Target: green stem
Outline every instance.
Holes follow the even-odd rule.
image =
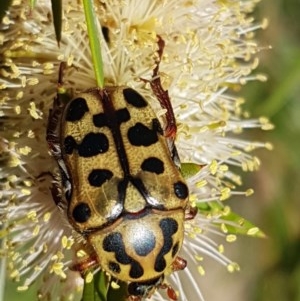
[[[84,282],[83,294],[82,297],[81,301],[108,301],[106,297],[107,293],[107,281],[105,273],[102,271],[98,271],[94,276],[91,282],[90,283]]]
[[[58,45],[59,47],[61,39],[62,20],[62,0],[51,0],[52,10],[53,20],[56,37]]]
[[[85,16],[87,27],[89,39],[92,58],[97,85],[100,89],[104,87],[103,63],[102,59],[100,43],[99,38],[99,34],[98,27],[96,23],[97,18],[96,17],[94,13],[93,4],[93,0],[83,0],[83,4],[84,8]]]
[[[30,8],[31,10],[35,7],[36,3],[37,0],[30,0]]]

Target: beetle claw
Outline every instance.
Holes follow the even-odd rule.
[[[198,210],[198,208],[196,207],[191,207],[191,206],[187,208],[185,212],[185,220],[190,220],[194,219],[197,214]]]

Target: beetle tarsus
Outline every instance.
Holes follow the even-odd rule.
[[[194,219],[197,214],[198,210],[198,209],[199,208],[190,206],[186,209],[185,214],[185,220],[190,220]]]

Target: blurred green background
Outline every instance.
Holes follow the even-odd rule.
[[[269,21],[269,27],[263,31],[258,31],[257,36],[260,46],[267,48],[271,44],[272,50],[264,50],[259,54],[260,66],[256,72],[267,74],[269,80],[265,83],[259,83],[255,82],[247,84],[243,90],[247,101],[246,106],[255,118],[262,115],[269,117],[276,129],[270,132],[252,131],[253,140],[269,141],[275,146],[273,151],[259,151],[258,155],[262,164],[260,170],[255,173],[248,174],[244,182],[246,187],[254,187],[256,193],[249,198],[239,201],[235,200],[231,202],[232,208],[243,216],[251,220],[267,234],[268,239],[261,239],[239,238],[230,250],[233,259],[238,261],[241,267],[241,272],[228,276],[222,271],[218,270],[216,278],[226,279],[221,293],[211,293],[209,288],[204,288],[211,300],[258,301],[300,301],[300,0],[265,0],[259,3],[257,12],[258,20],[266,17]],[[213,283],[219,284],[220,279],[216,279]]]
[[[255,187],[255,195],[246,199],[234,199],[231,203],[233,210],[246,217],[260,227],[267,235],[268,239],[256,239],[240,237],[233,245],[228,247],[226,254],[241,265],[241,272],[228,275],[227,270],[215,263],[210,263],[211,271],[206,268],[207,276],[203,277],[203,285],[201,289],[207,301],[229,300],[240,301],[300,301],[300,150],[300,4],[300,0],[264,0],[258,6],[257,13],[258,19],[267,18],[270,24],[266,30],[257,32],[257,38],[263,49],[259,55],[261,63],[257,73],[263,73],[268,75],[268,82],[264,83],[255,82],[247,84],[243,90],[243,94],[247,100],[246,106],[255,118],[262,115],[269,117],[276,128],[270,132],[253,131],[246,134],[252,136],[253,140],[269,141],[275,146],[272,152],[264,150],[257,153],[263,164],[257,173],[246,174],[244,187]],[[11,295],[12,287],[8,286],[5,301],[24,300],[36,301],[32,296],[25,299],[25,295]],[[272,45],[272,50],[267,50],[268,45]]]
[[[268,75],[269,79],[267,83],[259,84],[251,83],[245,90],[249,100],[249,110],[257,115],[265,115],[269,117],[275,126],[275,130],[266,134],[274,146],[273,152],[259,152],[262,163],[261,171],[248,178],[252,186],[256,187],[256,193],[253,197],[254,204],[250,204],[249,208],[254,216],[256,222],[265,232],[269,236],[266,241],[256,242],[260,245],[255,249],[248,245],[249,251],[255,254],[256,258],[257,269],[246,298],[239,300],[264,301],[270,300],[281,301],[300,301],[300,97],[300,0],[273,0],[260,3],[258,13],[260,18],[267,17],[270,24],[266,31],[259,32],[258,38],[262,45],[272,45],[272,51],[262,51],[260,70]]]

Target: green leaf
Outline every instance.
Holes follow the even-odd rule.
[[[99,37],[100,37],[99,29],[96,22],[97,18],[95,14],[94,15],[93,1],[91,0],[83,0],[83,4],[85,13],[85,16],[87,27],[89,39],[92,58],[95,75],[96,81],[99,88],[103,88],[104,87],[104,83],[103,64],[101,50]]]
[[[85,280],[84,284],[83,293],[81,301],[126,301],[127,295],[128,295],[127,290],[128,285],[124,282],[118,282],[117,287],[113,287],[108,281],[106,274],[102,271],[98,271],[94,276],[91,282],[87,283]]]
[[[2,20],[2,19],[5,15],[5,12],[8,11],[9,8],[12,1],[10,0],[0,0],[0,24]]]
[[[52,7],[52,11],[54,26],[56,37],[56,39],[59,46],[61,39],[62,20],[62,0],[51,0]]]
[[[225,207],[220,203],[216,201],[208,202],[197,203],[197,207],[202,214],[209,215],[213,217],[217,215],[220,216],[217,221],[213,222],[213,224],[220,228],[224,233],[224,231],[228,234],[234,234],[247,235],[252,237],[265,238],[266,236],[261,230],[252,223],[239,215],[231,211],[229,207]]]
[[[108,291],[107,297],[107,301],[126,301],[128,293],[127,292],[128,285],[124,282],[118,282],[118,288],[113,288],[110,284]]]
[[[202,165],[197,164],[193,163],[181,163],[181,172],[184,178],[187,179],[197,174],[204,166]]]
[[[227,215],[222,217],[222,220],[230,222],[228,225],[226,222],[226,228],[228,232],[228,233],[233,234],[247,235],[253,237],[261,238],[265,238],[266,236],[261,230],[252,223],[239,215],[233,212],[231,212]]]
[[[108,300],[107,299],[106,297],[107,293],[107,278],[104,271],[100,270],[99,272],[94,275],[95,283],[95,292],[96,294],[99,298],[99,300],[104,301]]]
[[[106,281],[106,277],[103,271],[99,271],[99,272],[95,274],[91,282],[87,283],[86,281],[84,282],[83,293],[81,301],[107,301],[106,297],[107,289]]]

